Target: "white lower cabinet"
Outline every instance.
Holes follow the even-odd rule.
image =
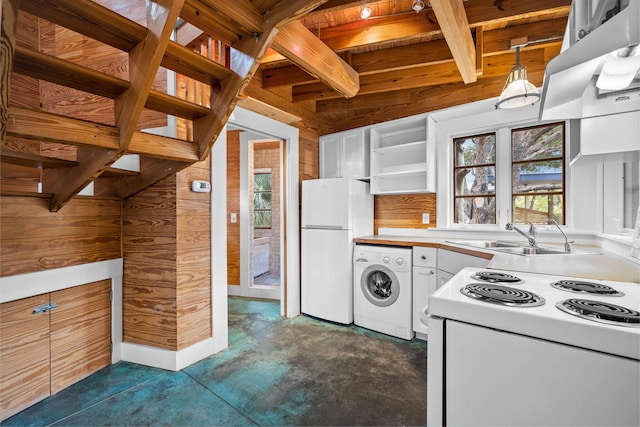
[[[413,314],[412,318],[413,328],[418,338],[426,339],[427,326],[423,324],[420,318],[420,313],[428,305],[428,297],[437,289],[438,285],[436,278],[437,249],[425,247],[413,247],[413,267],[412,271],[413,291],[413,301],[412,308]]]
[[[438,266],[437,277],[438,287],[443,285],[463,268],[468,267],[485,268],[491,260],[444,249],[438,249],[437,260],[437,268]]]

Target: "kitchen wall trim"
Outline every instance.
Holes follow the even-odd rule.
[[[112,358],[112,364],[124,359],[121,358],[122,338],[122,294],[123,258],[53,269],[4,277],[0,277],[0,303],[7,302],[56,291],[107,279],[111,280],[111,289],[113,293],[111,319],[111,331],[113,347]]]

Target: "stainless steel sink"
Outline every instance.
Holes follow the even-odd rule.
[[[497,240],[452,240],[446,242],[449,243],[473,247],[518,255],[531,255],[578,254],[598,254],[595,252],[591,252],[579,250],[573,250],[570,252],[565,252],[564,250],[560,249],[545,247],[534,247],[522,244],[517,242]]]
[[[481,248],[519,248],[522,246],[515,242],[496,240],[487,241],[475,240],[469,240],[467,241],[447,241],[448,243],[452,243],[461,245],[470,246]]]

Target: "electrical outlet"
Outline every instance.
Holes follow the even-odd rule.
[[[237,221],[237,214],[235,213],[231,213],[230,215],[230,219],[231,223],[236,223]]]
[[[422,216],[422,223],[425,224],[429,224],[430,222],[430,214],[428,213],[423,213]]]

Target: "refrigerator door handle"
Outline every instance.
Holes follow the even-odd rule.
[[[337,226],[316,225],[315,225],[305,225],[301,228],[308,229],[313,229],[332,230],[346,230],[345,228]]]

